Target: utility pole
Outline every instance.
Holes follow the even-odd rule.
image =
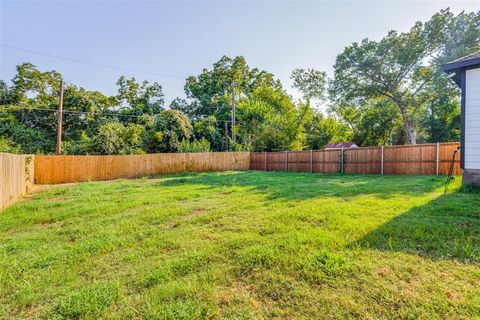
[[[228,126],[227,121],[224,121],[224,127],[225,143],[225,151],[228,151],[229,150],[228,139],[229,139],[228,134]]]
[[[235,131],[235,124],[236,126],[235,119],[236,114],[235,97],[235,84],[233,80],[232,82],[232,140],[235,144],[236,140]]]
[[[59,95],[58,110],[57,119],[58,117],[57,130],[57,154],[60,155],[62,151],[62,130],[63,102],[63,80],[61,80],[60,83],[60,90]]]

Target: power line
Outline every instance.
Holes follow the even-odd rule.
[[[85,61],[66,57],[55,55],[45,53],[33,50],[13,46],[6,44],[0,43],[0,46],[7,48],[21,51],[35,54],[55,58],[60,59],[77,63],[85,64],[99,67],[131,72],[158,76],[174,78],[183,79],[187,78],[189,76],[172,75],[170,74],[156,73],[144,71],[132,69],[107,65]],[[229,107],[227,106],[221,106],[217,107],[213,106],[202,106],[195,108],[196,110],[203,109],[213,109],[220,110]]]
[[[150,75],[163,77],[174,78],[185,80],[188,76],[184,76],[168,74],[151,72],[133,69],[101,64],[82,60],[61,56],[50,54],[28,49],[18,47],[6,44],[0,43],[0,46],[7,48],[39,55],[58,59],[83,64],[99,67],[113,69],[117,70]]]
[[[31,110],[38,110],[43,111],[58,112],[58,110],[56,109],[43,108],[25,107],[13,107],[15,108],[10,108],[9,110],[14,111],[18,111],[21,109],[28,111]],[[112,113],[101,113],[103,112],[97,114],[100,115],[116,116],[125,117],[141,117],[142,115],[123,114],[119,113],[120,114]],[[62,110],[62,113],[83,114],[88,114],[93,112],[84,111],[66,110]],[[5,109],[5,111],[8,111],[8,109]]]
[[[85,115],[92,113],[95,115],[102,116],[124,117],[139,118],[143,116],[148,114],[135,115],[131,114],[111,113],[107,113],[101,112],[98,113],[86,111],[66,110],[62,110],[62,113],[80,114]],[[0,112],[15,111],[24,110],[28,111],[30,110],[34,110],[54,112],[58,112],[58,110],[56,109],[43,108],[27,107],[18,106],[11,108],[4,108],[4,110],[3,111],[0,105]],[[230,120],[215,120],[215,122],[220,123],[229,122],[227,123],[233,122]],[[155,116],[157,115],[152,115]]]

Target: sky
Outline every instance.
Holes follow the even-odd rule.
[[[288,92],[296,98],[300,95],[291,86],[290,74],[294,68],[315,68],[332,74],[336,55],[353,42],[366,38],[378,40],[390,30],[407,31],[415,22],[428,20],[435,12],[448,7],[454,12],[480,10],[480,1],[398,1],[370,2],[356,1],[307,2],[199,1],[192,2],[128,1],[0,1],[0,44],[96,64],[147,72],[152,74],[121,70],[74,62],[0,46],[0,79],[9,82],[15,74],[15,67],[24,62],[32,62],[42,71],[53,70],[59,71],[67,82],[92,90],[97,90],[107,94],[115,94],[117,89],[115,83],[121,75],[161,83],[167,104],[176,97],[185,97],[184,88],[186,76],[198,75],[204,68],[209,68],[224,55],[232,56],[243,55],[250,66],[269,71],[279,78]]]

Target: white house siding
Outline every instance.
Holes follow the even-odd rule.
[[[466,70],[465,99],[465,169],[480,169],[480,68]]]

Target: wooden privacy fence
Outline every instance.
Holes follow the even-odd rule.
[[[0,153],[0,210],[2,210],[14,202],[19,198],[29,192],[33,184],[34,167],[33,156],[27,155],[17,155],[4,153]]]
[[[281,152],[261,152],[251,153],[250,160],[250,169],[255,170],[330,173],[385,174],[424,175],[447,175],[450,167],[453,152],[458,147],[459,143],[440,143],[436,144],[406,145],[397,146],[357,148],[340,150],[289,151]],[[461,174],[459,154],[458,153],[453,170],[455,175]]]
[[[92,156],[71,156],[65,155],[35,156],[35,184],[54,184],[89,181],[112,180],[122,178],[135,178],[145,176],[180,173],[186,171],[195,172],[237,170],[249,170],[250,152],[208,152],[204,153],[165,153],[161,154]]]
[[[399,146],[360,148],[340,150],[326,150],[283,152],[262,152],[258,153],[240,152],[180,153],[115,156],[44,156],[16,155],[0,153],[0,211],[30,190],[33,184],[53,184],[117,179],[180,173],[186,171],[196,172],[232,170],[247,170],[292,171],[301,172],[374,174],[447,175],[449,169],[453,152],[458,147],[458,143],[444,143],[440,144],[407,145]],[[454,175],[461,174],[459,154],[454,164]]]

